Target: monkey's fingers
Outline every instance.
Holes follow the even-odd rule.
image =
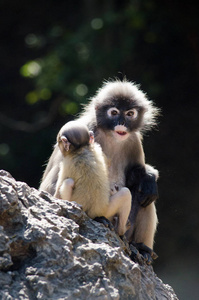
[[[156,201],[158,197],[157,194],[151,194],[147,195],[145,194],[141,194],[138,196],[138,200],[140,204],[142,207],[146,207],[151,204],[151,203]]]
[[[106,218],[102,216],[101,217],[97,217],[93,219],[98,222],[103,224],[104,226],[108,228],[112,231],[114,231],[114,227],[112,223]]]
[[[139,191],[138,197],[138,201],[139,201],[141,206],[145,207],[157,200],[158,196],[158,189],[156,181],[155,175],[151,174],[146,174],[142,179],[140,183],[138,191]]]

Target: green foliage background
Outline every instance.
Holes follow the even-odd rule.
[[[198,157],[199,59],[199,26],[198,9],[191,2],[185,3],[180,1],[128,0],[119,1],[93,0],[22,1],[2,0],[0,4],[0,104],[0,167],[8,171],[18,180],[24,181],[37,188],[44,169],[44,163],[50,155],[59,128],[66,122],[74,117],[105,80],[116,77],[122,79],[125,75],[130,81],[135,81],[162,110],[158,130],[147,134],[144,139],[144,145],[147,162],[157,167],[160,171],[159,189],[160,195],[157,205],[159,220],[155,249],[159,253],[159,258],[154,267],[161,278],[172,285],[181,299],[196,299],[199,289],[197,284],[199,277],[198,273],[199,261],[198,253],[199,241],[199,220],[198,216],[199,206]]]

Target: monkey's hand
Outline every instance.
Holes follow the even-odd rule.
[[[141,206],[144,207],[148,206],[148,205],[157,200],[158,196],[158,189],[155,176],[154,174],[146,173],[145,176],[144,176],[141,178],[138,190],[139,194],[138,201],[139,201]]]
[[[158,189],[156,179],[157,181],[158,175],[158,171],[156,170],[152,167],[148,165],[145,166],[137,165],[127,169],[126,174],[126,185],[130,190],[133,196],[135,197],[142,207],[146,207],[158,198]]]

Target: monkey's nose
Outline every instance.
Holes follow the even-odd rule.
[[[123,120],[119,120],[118,124],[121,125],[125,126],[125,121]]]

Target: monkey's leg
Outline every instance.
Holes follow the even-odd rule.
[[[60,190],[60,185],[56,190],[54,194],[54,198],[55,197],[59,199],[61,199]]]
[[[132,260],[137,259],[137,255],[135,250],[135,246],[140,253],[143,257],[146,263],[150,265],[153,261],[153,259],[155,259],[159,256],[153,251],[153,247],[154,237],[157,225],[157,218],[156,211],[154,203],[151,204],[145,208],[140,207],[136,214],[137,215],[136,219],[132,209],[136,208],[136,204],[134,208],[133,203],[132,204],[131,212],[129,217],[132,227],[128,230],[127,234],[127,238],[130,242],[130,248],[133,247],[131,250],[132,250],[131,258],[134,259]]]
[[[131,207],[131,194],[129,189],[125,187],[122,188],[122,189],[115,194],[110,197],[110,200],[108,209],[105,216],[106,218],[111,219],[115,216],[113,215],[118,215],[119,219],[119,221],[117,231],[120,236],[124,235],[127,229],[127,223]]]
[[[154,203],[153,203],[151,204],[145,208],[141,208],[138,213],[136,220],[135,226],[135,230],[133,234],[133,240],[132,245],[136,247],[145,259],[146,263],[150,265],[153,261],[154,258],[155,260],[158,256],[153,250],[154,237],[157,225],[158,220],[157,219],[156,211]],[[134,257],[134,255],[132,252],[132,257]]]
[[[137,243],[143,243],[150,248],[153,249],[154,237],[155,234],[158,221],[156,211],[155,205],[156,204],[152,203],[145,208],[141,208],[138,213],[136,220],[134,236],[134,241]]]
[[[72,194],[74,186],[74,180],[72,178],[68,178],[64,180],[60,187],[56,190],[55,197],[56,197],[66,200],[71,201]]]

